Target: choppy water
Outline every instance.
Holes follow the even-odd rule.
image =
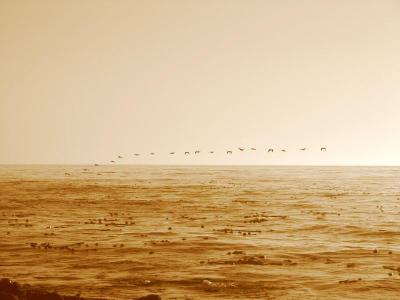
[[[150,293],[156,293],[168,299],[398,299],[400,292],[400,168],[288,167],[196,167],[68,166],[1,166],[0,171],[0,277],[9,277],[22,283],[36,284],[68,294],[80,292],[82,296],[99,296],[117,299],[130,299]]]

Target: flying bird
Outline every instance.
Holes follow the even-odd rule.
[[[302,148],[298,150],[305,151],[306,149],[306,148]]]
[[[268,152],[274,152],[274,149],[270,148],[269,150],[268,148]]]
[[[141,154],[136,153],[133,155],[138,156]]]
[[[209,153],[213,154],[215,152],[213,151],[209,151]]]
[[[320,151],[326,151],[327,150],[326,147],[322,147],[321,146]]]
[[[255,151],[257,149],[255,148],[251,148],[249,149]]]
[[[239,147],[238,149],[241,151],[244,151],[246,149],[242,148]]]
[[[120,155],[117,157],[120,159],[124,158]]]
[[[285,149],[281,149],[281,152],[286,152],[286,150]]]
[[[155,155],[155,153],[151,152],[150,155]]]
[[[191,153],[189,152],[185,152],[185,155],[189,155]]]
[[[115,161],[113,160],[109,161],[112,163],[115,163]]]
[[[226,154],[232,154],[232,151],[228,150],[227,152],[226,150]]]
[[[168,154],[175,154],[175,152],[171,152]]]
[[[195,154],[199,154],[200,152],[198,149],[196,152],[195,150]]]

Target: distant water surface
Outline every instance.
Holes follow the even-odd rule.
[[[114,299],[130,299],[150,293],[157,293],[164,299],[398,299],[400,292],[400,167],[221,167],[55,166],[0,166],[0,277],[8,277],[23,283],[37,284],[67,294],[79,294],[88,297],[108,297]]]

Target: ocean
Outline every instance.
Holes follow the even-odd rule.
[[[398,299],[400,292],[400,167],[286,167],[264,166],[114,166],[0,166],[0,276],[35,285],[69,295],[79,294],[84,297],[106,297],[110,299],[131,299],[151,293],[159,294],[163,299]]]

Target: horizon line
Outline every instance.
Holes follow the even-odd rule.
[[[131,166],[132,167],[137,166],[166,167],[170,166],[179,167],[197,167],[201,166],[208,167],[224,167],[228,166],[231,167],[239,166],[258,167],[400,167],[400,164],[360,164],[295,164],[139,164],[99,164],[96,166],[92,163],[64,163],[66,164],[58,163],[0,163],[0,167],[3,166],[81,166],[104,167]]]

